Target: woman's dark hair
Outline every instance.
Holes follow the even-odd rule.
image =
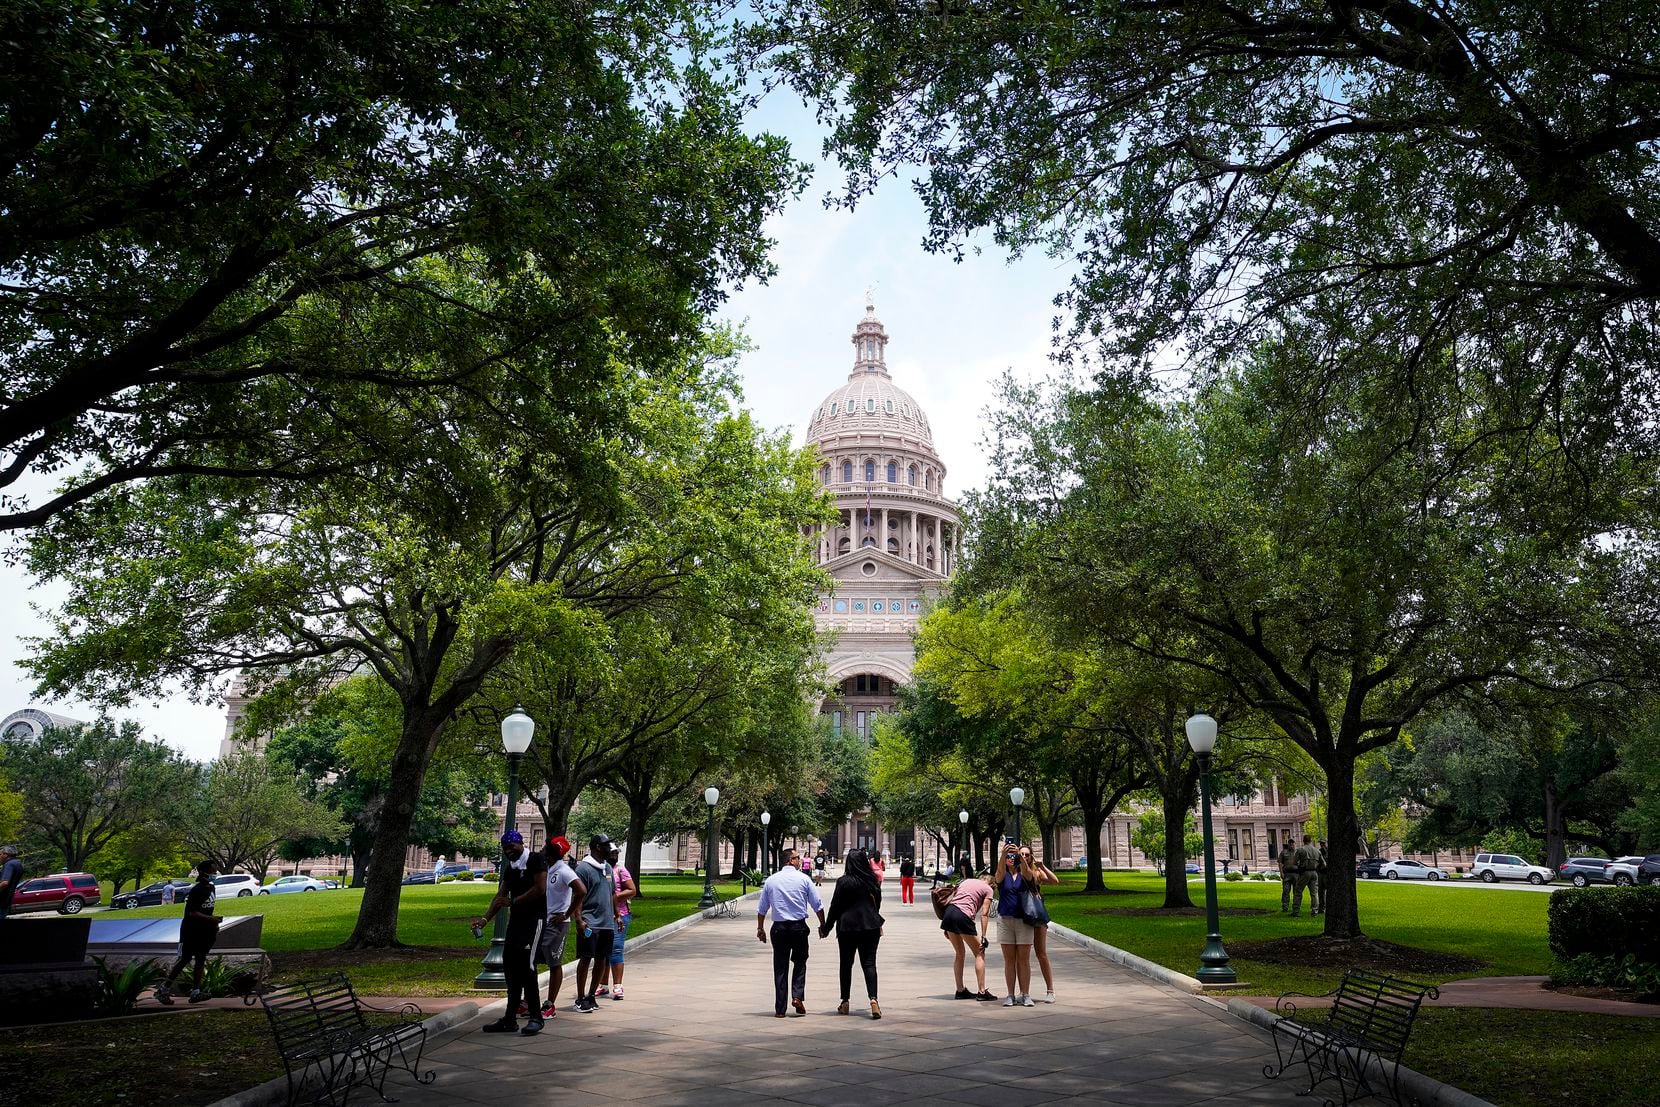
[[[844,867],[844,875],[852,877],[861,883],[870,894],[880,895],[880,884],[872,867],[867,853],[862,849],[849,850]]]

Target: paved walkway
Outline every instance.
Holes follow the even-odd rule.
[[[569,982],[558,1015],[539,1037],[487,1035],[474,1030],[428,1054],[438,1080],[424,1089],[398,1073],[388,1091],[409,1107],[437,1104],[658,1104],[762,1107],[769,1104],[1029,1107],[1048,1103],[1145,1105],[1304,1104],[1291,1077],[1271,1082],[1261,1072],[1275,1053],[1265,1034],[1203,1001],[1148,981],[1059,941],[1051,951],[1060,1003],[1023,1009],[953,999],[949,947],[923,894],[916,905],[901,906],[891,893],[884,904],[888,923],[880,952],[882,1020],[870,1020],[857,968],[854,973],[852,1016],[838,1017],[835,938],[813,942],[805,1017],[777,1020],[772,1013],[770,949],[755,942],[753,917],[704,921],[629,959],[626,999],[587,1016],[572,1012]],[[1001,964],[994,947],[988,969],[990,990],[1001,992]]]

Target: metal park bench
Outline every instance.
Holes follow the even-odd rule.
[[[1336,1080],[1340,1103],[1345,1105],[1358,1099],[1385,1096],[1402,1104],[1398,1072],[1413,1024],[1424,998],[1438,998],[1438,989],[1390,976],[1351,968],[1346,972],[1337,990],[1318,997],[1291,992],[1277,1000],[1275,1011],[1280,1017],[1272,1026],[1278,1065],[1263,1067],[1266,1077],[1278,1077],[1295,1064],[1305,1066],[1310,1086],[1297,1094],[1306,1096],[1325,1081]],[[1333,999],[1323,1023],[1297,1021],[1293,997]]]
[[[426,1027],[420,1023],[421,1008],[410,1002],[389,1010],[362,1003],[344,974],[336,973],[323,977],[265,989],[257,996],[269,1018],[288,1081],[288,1104],[295,1104],[310,1081],[319,1087],[310,1102],[344,1106],[353,1087],[369,1085],[384,1102],[396,1101],[385,1094],[385,1081],[393,1064],[405,1070],[421,1084],[431,1084],[437,1075],[430,1069],[424,1076],[417,1071],[425,1043]],[[376,1026],[367,1018],[368,1013],[397,1015],[401,1021]]]

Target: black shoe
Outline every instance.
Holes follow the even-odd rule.
[[[487,1024],[481,1029],[484,1033],[510,1033],[517,1032],[518,1028],[516,1021],[509,1017],[503,1017],[495,1022]]]
[[[997,996],[988,991],[982,991],[973,997],[976,1001],[989,1002],[997,1002],[998,998]]]
[[[966,988],[960,988],[955,993],[954,998],[958,1000],[970,1000],[975,998],[975,994]]]
[[[519,1033],[524,1036],[531,1036],[539,1033],[543,1028],[543,1020],[539,1018],[531,1018]]]

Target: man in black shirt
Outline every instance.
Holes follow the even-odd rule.
[[[483,920],[487,925],[504,906],[510,910],[503,951],[503,969],[507,984],[507,1005],[502,1018],[483,1027],[484,1032],[513,1032],[518,1030],[515,1014],[522,1000],[530,1016],[522,1033],[530,1036],[543,1029],[536,960],[546,916],[547,861],[540,851],[526,851],[521,832],[509,830],[501,838],[504,851],[499,890]]]
[[[154,997],[160,1004],[169,1005],[173,1003],[172,986],[188,961],[194,962],[192,991],[188,998],[191,1003],[201,1002],[211,997],[202,989],[206,958],[215,940],[220,920],[213,912],[216,896],[213,877],[218,871],[216,863],[211,860],[202,860],[197,867],[198,877],[187,896],[180,928],[179,957],[162,983],[155,988]]]

